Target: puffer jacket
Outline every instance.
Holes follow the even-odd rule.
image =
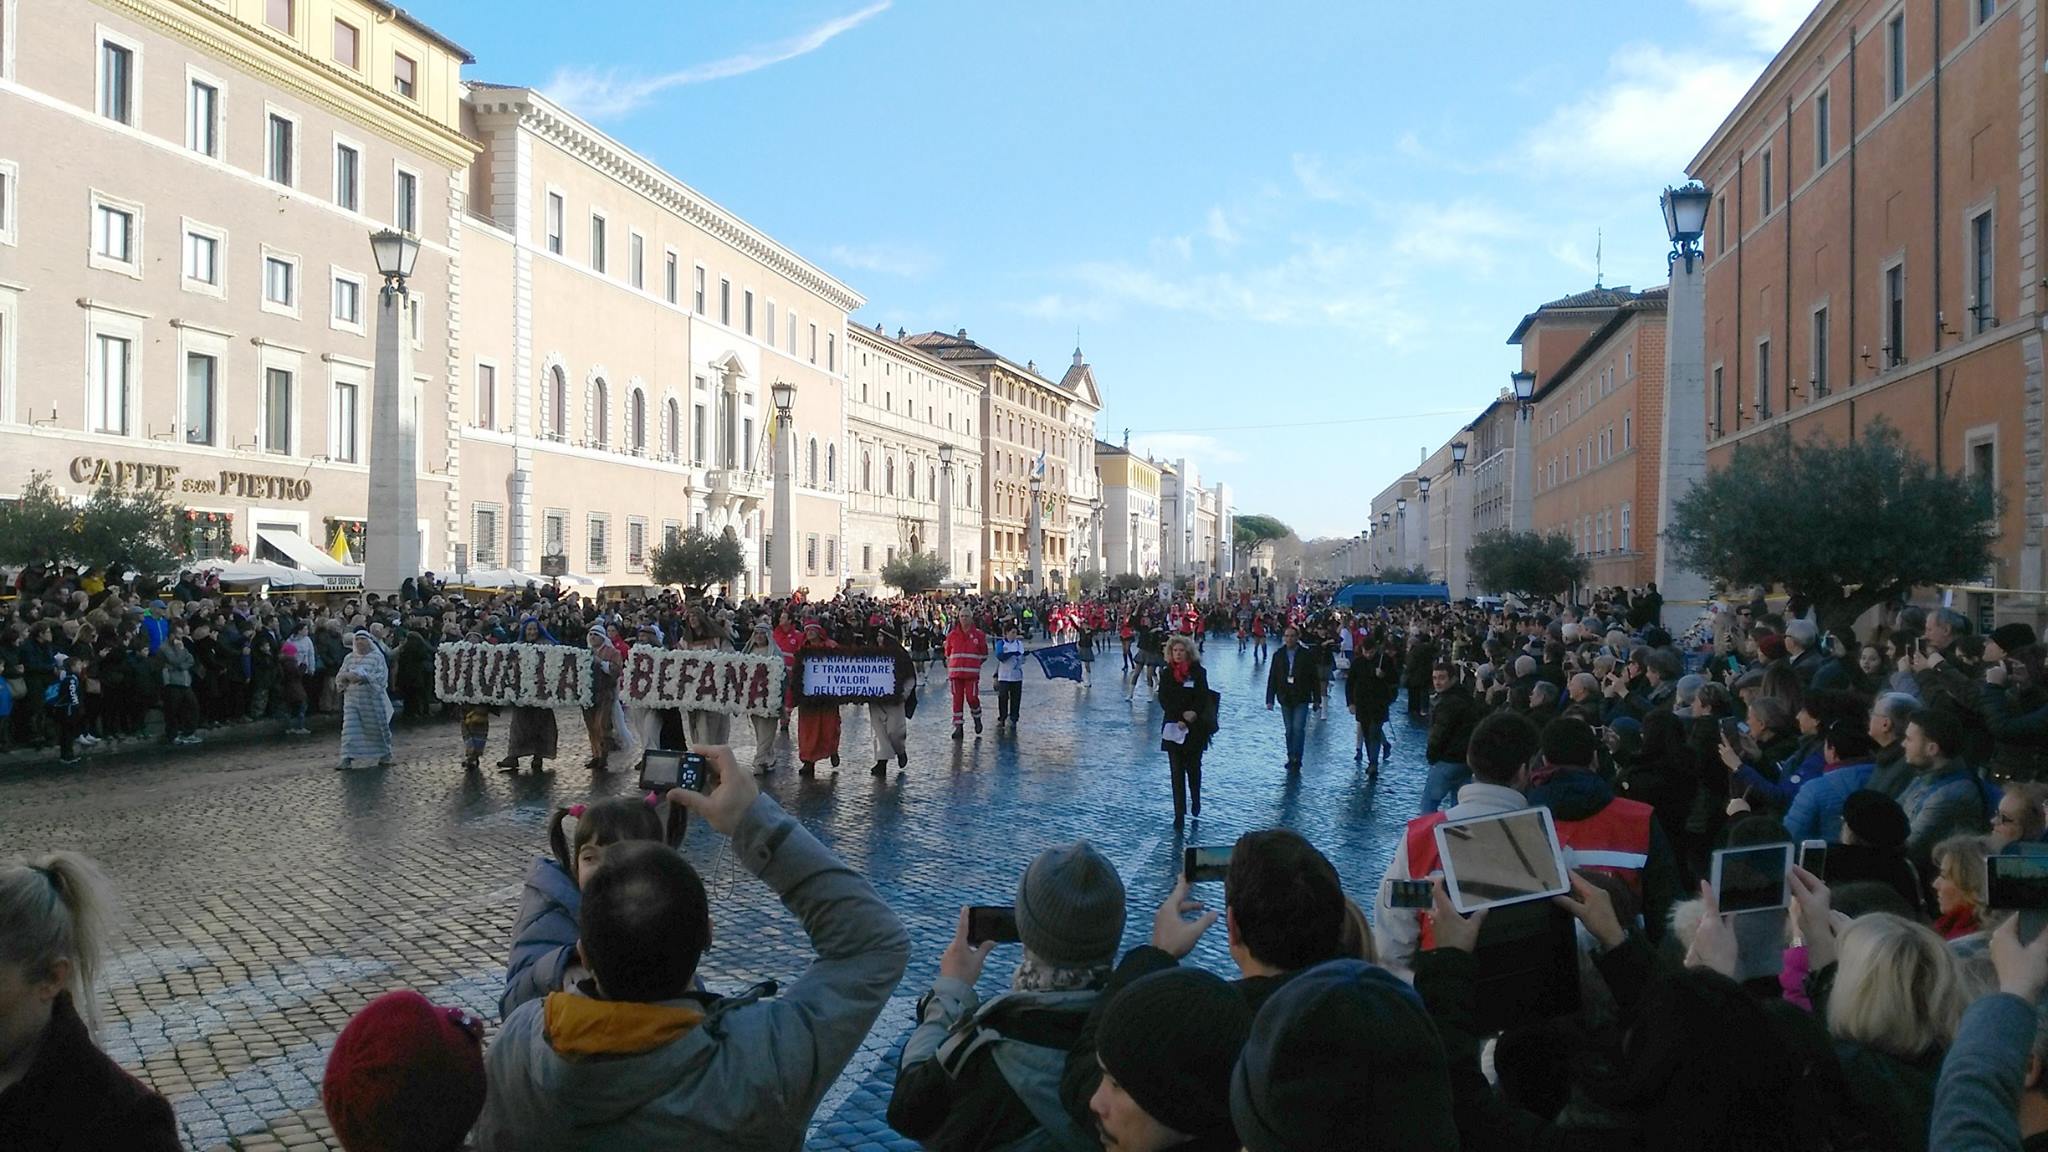
[[[505,988],[500,1000],[500,1019],[508,1018],[519,1005],[562,989],[564,972],[576,961],[576,946],[579,936],[580,890],[571,876],[552,858],[540,858],[525,879],[519,912],[511,933]]]

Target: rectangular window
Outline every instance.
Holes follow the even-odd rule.
[[[271,181],[286,186],[293,185],[295,123],[288,117],[272,112],[267,119],[267,147],[266,174]]]
[[[215,356],[188,352],[185,363],[184,398],[184,439],[187,444],[212,445],[215,441],[214,429],[219,369],[219,361]]]
[[[358,211],[360,200],[360,154],[358,148],[338,142],[335,146],[334,181],[334,201],[336,205],[350,212]]]
[[[1994,440],[1987,438],[1972,441],[1967,448],[1967,475],[1985,487],[1995,489],[1996,475],[1996,446]]]
[[[1904,302],[1903,265],[1895,265],[1884,272],[1884,310],[1883,319],[1886,342],[1884,350],[1886,367],[1900,365],[1906,358],[1903,327]]]
[[[123,264],[135,264],[134,243],[135,217],[132,212],[106,204],[97,204],[94,210],[94,254],[108,261]]]
[[[816,324],[810,324],[808,328],[808,362],[815,365],[818,358],[818,329]]]
[[[744,469],[751,471],[755,465],[754,419],[749,417],[743,420],[742,434],[743,462]]]
[[[196,78],[189,82],[188,101],[187,146],[195,152],[211,157],[218,157],[219,131],[219,91],[213,84]]]
[[[1716,208],[1717,252],[1725,253],[1727,249],[1726,232],[1726,195],[1717,198]]]
[[[497,428],[495,398],[495,366],[486,364],[477,365],[476,422],[479,427],[493,429]]]
[[[765,341],[769,347],[773,348],[776,332],[776,306],[773,299],[768,299],[765,304],[763,333]]]
[[[263,451],[270,454],[289,455],[292,449],[292,417],[294,398],[294,374],[289,370],[272,367],[265,370],[264,388]]]
[[[353,71],[359,69],[359,34],[356,27],[344,21],[336,20],[334,24],[332,52],[333,60],[340,65]]]
[[[100,46],[100,67],[98,101],[98,111],[101,116],[125,124],[133,124],[133,100],[135,53],[133,49],[109,40],[103,40]]]
[[[706,458],[708,417],[705,405],[695,404],[692,409],[693,418],[692,431],[692,464],[696,467],[704,467]]]
[[[591,515],[587,521],[587,558],[590,571],[601,572],[608,570],[608,519],[600,515]]]
[[[589,260],[591,269],[601,274],[605,273],[607,266],[607,220],[602,214],[592,213],[590,221],[590,247]]]
[[[1896,102],[1904,97],[1906,86],[1906,37],[1905,16],[1903,12],[1893,16],[1887,23],[1887,102]]]
[[[497,567],[498,563],[498,512],[496,507],[473,506],[472,561],[475,566],[481,568]]]
[[[719,322],[727,327],[731,326],[732,312],[731,286],[729,280],[721,278],[719,282]]]
[[[828,333],[826,337],[826,365],[829,372],[836,372],[836,339],[835,335]]]
[[[567,556],[566,513],[550,511],[544,515],[543,556]]]
[[[1632,504],[1625,503],[1621,506],[1620,519],[1620,547],[1623,552],[1633,551],[1633,535]]]
[[[679,300],[679,263],[675,253],[670,252],[665,255],[664,276],[664,298],[669,305],[676,305]]]
[[[1989,22],[1996,12],[1996,0],[1974,0],[1973,7],[1975,22],[1979,27]]]
[[[865,572],[869,572],[873,571],[872,559],[872,545],[863,544],[861,548],[861,571]]]
[[[1830,368],[1830,333],[1829,310],[1824,307],[1815,310],[1812,317],[1811,381],[1815,400],[1828,395],[1831,389]]]
[[[1623,425],[1623,451],[1632,450],[1633,443],[1632,420],[1632,410],[1624,412]]]
[[[414,99],[416,92],[416,62],[411,58],[401,53],[393,53],[393,92],[400,97],[409,100]]]
[[[1725,398],[1724,391],[1724,369],[1718,365],[1713,368],[1712,376],[1713,396],[1712,408],[1714,413],[1712,433],[1717,437],[1721,434]]]
[[[743,294],[743,333],[750,336],[754,333],[754,293],[750,290],[746,290]]]
[[[1773,201],[1773,155],[1767,148],[1760,157],[1760,179],[1761,215],[1768,215],[1772,209]]]
[[[1815,166],[1816,170],[1826,165],[1831,156],[1831,103],[1830,94],[1825,90],[1816,95],[1814,106],[1814,116]]]
[[[92,388],[89,400],[87,429],[93,432],[124,436],[128,434],[128,410],[133,366],[131,341],[121,337],[99,334],[95,338]]]
[[[693,310],[697,316],[706,316],[707,300],[707,271],[701,266],[694,268]]]
[[[1993,217],[1988,209],[1971,218],[1969,228],[1972,287],[1968,308],[1971,318],[1970,331],[1980,334],[1996,324],[1994,307],[1994,278]]]
[[[334,384],[331,441],[331,455],[335,461],[353,463],[359,462],[359,387],[355,383],[338,381]]]
[[[417,234],[419,230],[418,210],[419,206],[419,177],[412,172],[397,170],[394,193],[394,226],[400,231]]]
[[[644,239],[639,233],[630,233],[629,238],[629,276],[631,286],[637,289],[644,288]]]
[[[788,354],[793,357],[797,354],[798,338],[798,312],[793,308],[788,312],[787,323],[787,346]]]
[[[17,168],[10,162],[0,162],[0,244],[12,245],[18,242],[17,217],[15,198],[16,192]]]
[[[267,302],[288,309],[296,309],[296,294],[295,289],[296,265],[288,259],[267,255],[264,260],[264,297]]]
[[[1770,392],[1770,340],[1761,340],[1757,346],[1756,408],[1758,421],[1768,419],[1771,415]]]
[[[836,570],[836,552],[837,540],[835,536],[825,540],[825,561],[824,570],[826,574],[833,574]]]
[[[183,277],[189,283],[219,288],[219,242],[216,237],[193,231],[186,231],[184,239],[184,260]]]
[[[646,559],[646,543],[647,525],[645,521],[636,519],[628,519],[628,570],[636,572],[644,570]]]
[[[271,28],[290,36],[295,29],[294,12],[295,5],[294,0],[266,0],[265,11],[265,21]]]
[[[332,320],[337,324],[360,328],[362,324],[361,304],[363,287],[362,282],[336,274],[332,282]]]
[[[818,570],[818,555],[819,537],[815,534],[808,534],[806,538],[805,559],[805,572],[815,574]]]

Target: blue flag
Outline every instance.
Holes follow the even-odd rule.
[[[1081,682],[1083,678],[1077,643],[1067,643],[1038,649],[1032,653],[1038,660],[1046,679],[1061,678]]]

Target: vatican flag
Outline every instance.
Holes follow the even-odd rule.
[[[333,538],[328,553],[334,560],[345,564],[354,562],[343,530],[337,525],[334,531]]]

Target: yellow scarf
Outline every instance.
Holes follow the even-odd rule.
[[[558,991],[546,997],[544,1013],[545,1034],[554,1050],[565,1057],[633,1056],[663,1046],[700,1024],[705,1014],[695,1007],[606,1001]]]

